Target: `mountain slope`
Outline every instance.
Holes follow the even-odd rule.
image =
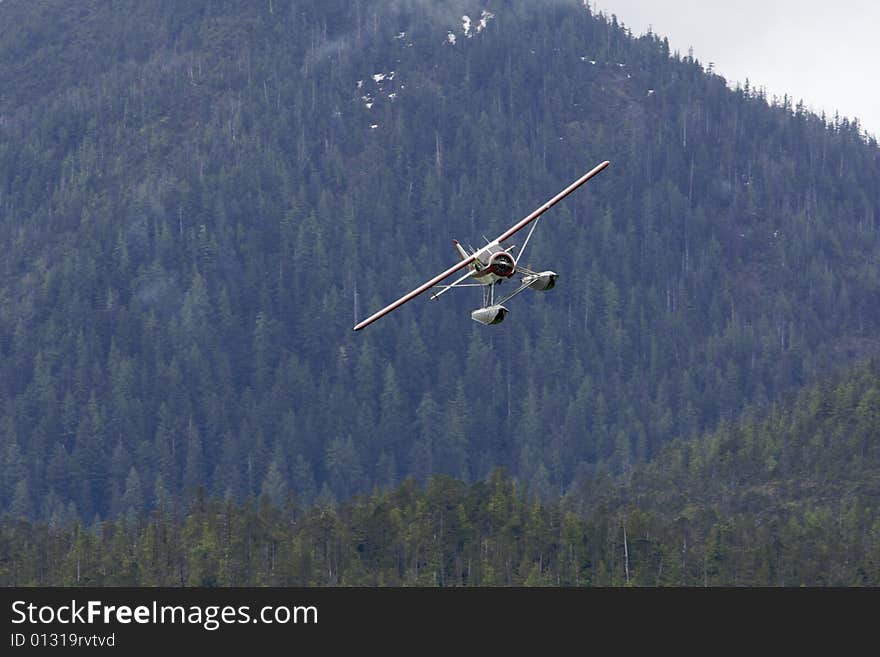
[[[604,473],[582,478],[562,500],[545,503],[501,470],[473,485],[434,475],[423,489],[410,478],[398,487],[334,505],[325,500],[305,510],[294,495],[275,507],[268,493],[241,505],[198,496],[184,513],[166,502],[148,518],[133,516],[83,527],[75,517],[53,516],[47,523],[8,519],[0,523],[0,584],[9,585],[158,585],[170,586],[311,585],[495,585],[876,586],[880,580],[880,441],[880,361],[874,360],[836,379],[825,380],[784,403],[757,413],[753,409],[710,435],[665,446],[655,459],[615,478]]]
[[[733,90],[691,58],[675,57],[656,35],[634,39],[618,25],[575,3],[353,3],[333,1],[259,5],[241,2],[143,3],[136,11],[100,3],[0,4],[0,410],[0,506],[17,514],[49,517],[68,507],[87,519],[152,508],[166,498],[186,499],[199,488],[238,500],[265,490],[278,500],[290,489],[309,502],[320,493],[341,498],[413,475],[422,482],[436,472],[472,480],[502,466],[550,497],[599,464],[617,471],[650,456],[674,436],[688,436],[738,412],[746,403],[765,404],[833,366],[877,350],[880,153],[852,121],[824,121],[785,100],[771,104],[756,90]],[[521,296],[504,324],[487,331],[467,318],[477,299],[449,294],[440,304],[413,303],[359,335],[352,324],[455,260],[451,237],[467,242],[505,228],[603,158],[613,167],[546,216],[529,259],[564,275],[552,293]]]
[[[880,361],[873,359],[838,377],[827,379],[764,411],[753,409],[696,441],[676,441],[664,447],[655,459],[616,479],[603,472],[581,479],[566,496],[566,508],[586,518],[605,516],[610,509],[631,509],[648,515],[663,532],[677,533],[684,542],[716,541],[721,545],[719,555],[707,555],[718,582],[734,583],[738,577],[758,577],[753,583],[766,584],[858,585],[876,582],[880,560],[880,518],[877,504],[880,490]]]

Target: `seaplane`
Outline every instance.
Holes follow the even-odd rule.
[[[607,167],[611,162],[603,161],[493,240],[484,239],[487,243],[483,248],[466,250],[457,240],[452,240],[460,261],[354,326],[354,331],[359,331],[428,290],[436,289],[429,299],[435,300],[450,290],[463,287],[482,287],[482,305],[470,313],[473,320],[485,325],[500,324],[509,313],[505,303],[527,289],[538,291],[548,291],[554,287],[559,276],[555,271],[535,271],[521,265],[526,249],[541,216],[566,197]],[[519,285],[511,292],[496,300],[495,288],[503,282],[519,275]],[[502,244],[531,223],[531,227],[520,249],[513,245],[506,247]],[[462,270],[466,270],[465,274],[449,284],[441,284],[445,279]]]

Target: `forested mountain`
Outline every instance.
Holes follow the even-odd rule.
[[[689,437],[749,405],[764,406],[837,365],[877,351],[880,325],[880,151],[853,120],[819,118],[788,99],[770,99],[748,87],[735,90],[689,55],[682,58],[655,34],[634,38],[624,27],[577,2],[387,2],[358,0],[25,3],[6,0],[0,7],[0,508],[15,517],[105,519],[191,501],[198,489],[233,504],[264,493],[277,503],[292,491],[301,505],[346,500],[357,493],[443,473],[470,483],[503,466],[525,487],[549,501],[605,472],[626,472],[676,437]],[[506,323],[486,329],[468,319],[478,300],[462,291],[432,304],[416,301],[359,334],[352,324],[456,260],[450,239],[479,243],[481,234],[495,235],[604,158],[613,166],[548,214],[532,242],[530,261],[563,275],[553,292],[519,296]]]
[[[147,520],[135,514],[86,527],[74,520],[60,518],[39,522],[9,519],[0,526],[0,583],[4,585],[160,585],[164,586],[307,585],[559,585],[576,586],[657,585],[848,586],[880,584],[880,447],[880,361],[875,360],[835,380],[825,380],[782,405],[748,413],[700,439],[666,445],[654,459],[614,478],[603,472],[581,478],[563,499],[546,503],[504,472],[496,471],[486,480],[469,485],[437,474],[421,489],[411,477],[399,486],[333,506],[325,500],[306,509],[293,494],[277,507],[266,493],[241,505],[197,496],[186,510],[163,504]]]

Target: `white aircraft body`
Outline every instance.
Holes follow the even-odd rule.
[[[434,300],[451,289],[461,287],[481,287],[483,292],[482,306],[471,313],[472,319],[486,325],[497,324],[504,320],[509,311],[503,304],[526,289],[545,291],[553,288],[559,275],[552,271],[535,271],[519,265],[538,220],[545,212],[608,166],[610,161],[604,161],[589,171],[499,236],[481,248],[468,253],[457,240],[453,242],[460,258],[459,262],[354,326],[355,332],[362,329],[421,294],[432,288],[438,289],[429,299]],[[512,278],[519,273],[521,283],[516,289],[499,300],[495,301],[495,287],[503,281]],[[514,246],[505,247],[502,243],[529,224],[533,224],[521,248],[513,255]],[[439,285],[443,280],[464,268],[467,272],[449,285]]]

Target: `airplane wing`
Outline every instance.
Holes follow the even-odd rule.
[[[474,254],[461,261],[402,297],[354,326],[355,331],[360,330],[419,295],[426,291],[452,274],[473,263],[476,259],[478,255]]]
[[[539,217],[576,189],[600,172],[609,165],[610,161],[604,161],[582,176],[552,198],[515,224],[496,239],[489,246],[496,245],[506,240]],[[473,263],[477,258],[478,252],[467,257],[369,317],[353,327],[355,331],[360,330],[436,285],[449,276]]]
[[[598,165],[575,181],[544,204],[525,217],[499,236],[494,243],[500,243],[508,239],[517,232],[539,217],[545,212],[551,208],[568,195],[607,167],[611,163],[606,160]]]

